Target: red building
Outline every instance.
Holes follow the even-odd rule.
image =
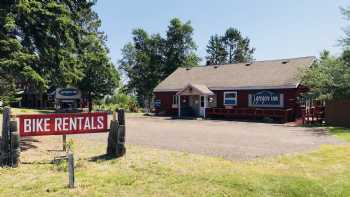
[[[155,99],[154,104],[156,113],[162,115],[212,117],[218,116],[229,117],[252,118],[260,118],[267,117],[279,119],[283,122],[294,120],[300,113],[300,103],[298,100],[301,93],[306,91],[298,79],[298,74],[300,70],[310,67],[315,60],[314,56],[289,59],[262,61],[257,61],[250,63],[246,63],[206,66],[201,66],[190,68],[179,68],[158,85],[154,90]]]

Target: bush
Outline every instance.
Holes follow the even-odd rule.
[[[139,111],[139,107],[138,106],[135,98],[133,97],[120,92],[116,92],[113,96],[106,97],[102,103],[101,105],[96,106],[96,109],[111,111],[114,111],[118,109],[124,109],[129,112],[137,112]]]

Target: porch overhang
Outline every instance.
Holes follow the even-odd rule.
[[[208,96],[215,95],[207,86],[199,84],[188,84],[181,90],[176,93],[177,96],[188,95],[195,95]]]

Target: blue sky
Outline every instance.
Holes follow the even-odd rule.
[[[350,6],[350,1],[346,0],[218,0],[214,1],[210,0],[138,0],[99,0],[94,8],[102,19],[102,30],[107,34],[108,40],[107,44],[110,50],[110,56],[115,64],[121,56],[121,48],[128,42],[132,40],[131,31],[136,28],[143,28],[150,33],[160,33],[164,34],[171,19],[177,17],[184,21],[190,20],[194,29],[194,39],[198,47],[197,54],[204,59],[206,52],[206,45],[211,35],[222,34],[229,27],[238,28],[243,34],[251,39],[251,44],[256,48],[255,59],[260,60],[306,56],[316,56],[324,49],[328,49],[334,54],[339,54],[342,49],[338,46],[338,40],[344,36],[342,29],[348,24],[340,13],[339,7]]]

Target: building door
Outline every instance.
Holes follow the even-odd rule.
[[[206,106],[205,100],[205,96],[200,96],[200,116],[205,117],[205,104]]]

